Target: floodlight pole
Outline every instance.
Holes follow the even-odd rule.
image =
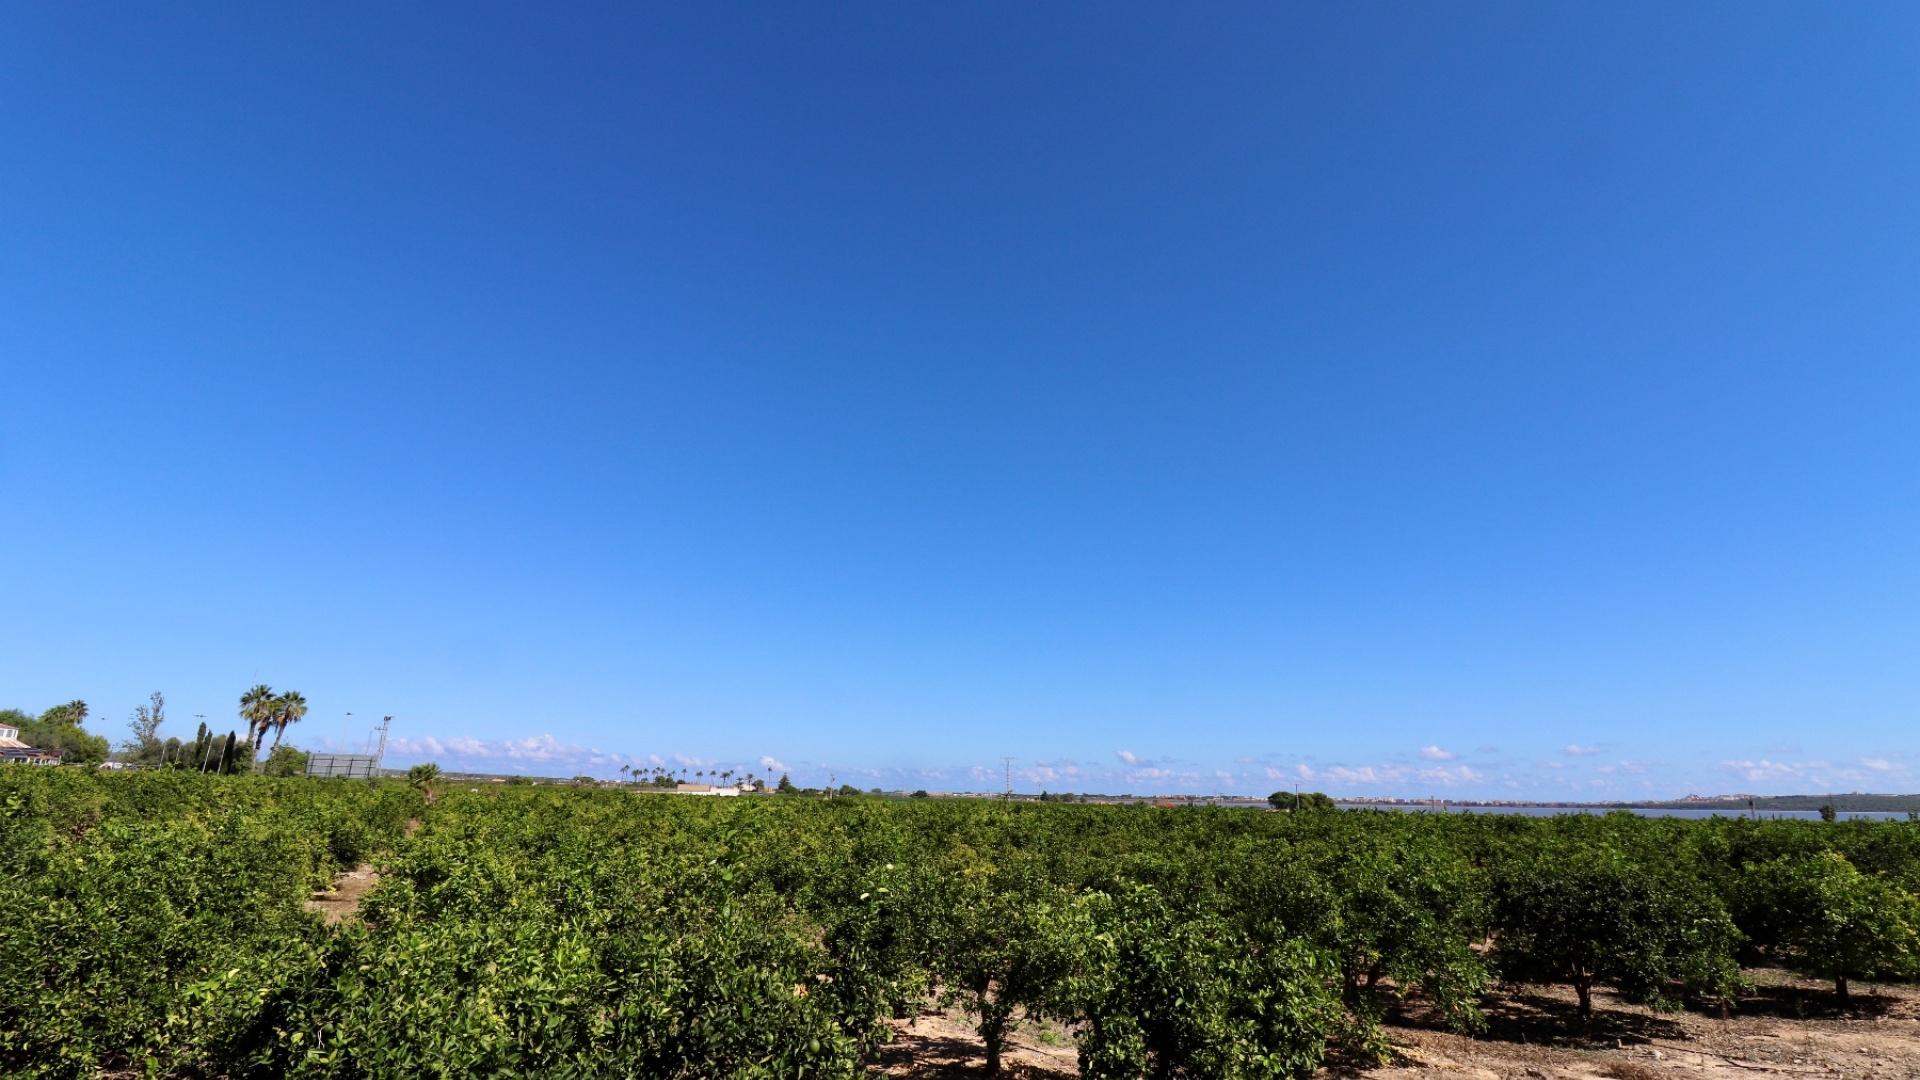
[[[393,718],[389,716],[384,716],[379,732],[378,748],[375,755],[375,761],[373,770],[375,777],[379,774],[382,764],[387,743],[389,726]]]

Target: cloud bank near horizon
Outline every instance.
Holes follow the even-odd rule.
[[[1513,799],[1666,799],[1690,795],[1805,793],[1860,790],[1891,791],[1912,786],[1915,776],[1903,755],[1891,753],[1831,761],[1799,755],[1736,757],[1680,763],[1616,756],[1609,747],[1575,745],[1535,756],[1502,755],[1496,747],[1478,747],[1471,755],[1428,745],[1373,760],[1331,761],[1275,755],[1244,756],[1227,763],[1209,763],[1119,749],[1097,759],[1060,758],[1012,763],[1012,784],[1018,792],[1061,791],[1097,793],[1261,795],[1297,787],[1336,795]],[[391,765],[433,761],[448,770],[529,775],[619,777],[622,769],[685,771],[688,775],[726,770],[776,779],[784,773],[803,786],[818,786],[830,780],[863,788],[998,791],[1008,782],[1004,763],[959,763],[925,766],[853,765],[813,761],[791,753],[756,755],[738,760],[693,754],[629,755],[544,734],[499,741],[460,737],[395,738],[388,744]],[[319,750],[340,750],[322,741]]]

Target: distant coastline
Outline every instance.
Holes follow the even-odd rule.
[[[1920,811],[1920,794],[1850,793],[1829,794],[1688,796],[1680,799],[1654,800],[1568,801],[1459,799],[1445,798],[1417,799],[1382,797],[1340,797],[1341,804],[1420,807],[1443,803],[1450,806],[1501,808],[1601,809],[1669,809],[1747,811],[1814,811],[1831,804],[1839,813]]]
[[[1920,810],[1920,794],[1903,794],[1850,792],[1830,794],[1688,796],[1678,799],[1581,801],[1569,800],[1418,798],[1380,796],[1333,796],[1343,807],[1420,808],[1550,809],[1576,811],[1640,810],[1686,810],[1740,812],[1812,812],[1831,804],[1838,813],[1896,813]],[[1087,793],[1071,798],[1092,803],[1144,803],[1161,802],[1198,805],[1266,805],[1266,798],[1259,796],[1175,792],[1171,793]],[[442,773],[448,781],[472,783],[577,783],[584,778],[457,772]],[[960,798],[1008,798],[1000,791],[937,791],[935,797]],[[1044,796],[1029,792],[1013,792],[1010,797],[1016,801],[1040,801]],[[593,783],[610,787],[630,787],[626,783],[596,779]],[[901,790],[870,793],[903,798],[909,793]],[[404,770],[385,769],[382,776],[404,777]],[[1044,798],[1063,799],[1067,793],[1058,793]]]

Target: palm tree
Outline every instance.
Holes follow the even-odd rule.
[[[272,724],[277,702],[273,690],[267,684],[258,684],[243,694],[239,701],[239,716],[247,721],[249,733],[248,741],[252,750],[256,752],[261,739]]]
[[[272,720],[275,732],[273,746],[278,747],[285,730],[291,723],[299,722],[309,710],[304,696],[299,691],[289,691],[275,698],[273,702],[274,709]]]

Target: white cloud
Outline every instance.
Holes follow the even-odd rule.
[[[1878,757],[1857,759],[1858,766],[1838,766],[1826,761],[1779,761],[1769,758],[1722,761],[1721,767],[1754,784],[1792,784],[1817,791],[1828,790],[1837,785],[1879,783],[1906,779],[1910,774],[1908,767],[1893,754]]]
[[[1076,762],[1069,760],[1056,762],[1041,762],[1027,768],[1015,770],[1016,774],[1030,784],[1042,784],[1065,781],[1079,781],[1082,777],[1082,771]]]
[[[427,759],[444,759],[471,764],[563,764],[573,766],[616,766],[641,759],[601,751],[595,748],[562,742],[549,733],[518,739],[484,740],[462,737],[442,739],[431,737],[391,739],[388,745],[390,751],[400,758]]]
[[[1368,785],[1372,786],[1403,785],[1416,781],[1424,785],[1452,786],[1484,780],[1486,775],[1464,765],[1451,768],[1439,767],[1415,768],[1393,765],[1372,765],[1354,766],[1334,765],[1317,768],[1302,764],[1296,768],[1301,779],[1337,785]]]
[[[1015,789],[1150,794],[1194,794],[1219,790],[1252,795],[1297,784],[1342,795],[1397,795],[1405,797],[1490,795],[1515,787],[1540,791],[1586,789],[1595,782],[1678,793],[1736,787],[1750,791],[1892,790],[1920,774],[1915,759],[1894,751],[1830,761],[1780,754],[1712,762],[1698,771],[1721,776],[1720,782],[1682,774],[1682,767],[1654,759],[1615,760],[1626,748],[1573,744],[1556,754],[1511,762],[1434,744],[1373,760],[1326,761],[1275,754],[1243,760],[1190,760],[1137,753],[1129,749],[1110,750],[1111,758],[1074,759],[1063,757],[1013,764]],[[787,772],[802,786],[826,782],[828,766],[816,760],[789,763],[769,754],[742,762],[714,760],[694,752],[631,755],[575,743],[547,733],[521,738],[492,740],[458,736],[394,738],[389,745],[389,763],[401,767],[420,761],[434,761],[449,771],[616,777],[621,766],[751,770],[774,779]],[[837,762],[839,778],[862,786],[998,792],[1005,783],[1004,766],[994,761],[979,766]],[[1471,755],[1479,765],[1462,764]]]
[[[1762,759],[1757,760],[1733,760],[1721,762],[1722,767],[1732,771],[1750,782],[1767,782],[1785,780],[1809,779],[1810,771],[1825,768],[1824,762],[1789,763]]]

